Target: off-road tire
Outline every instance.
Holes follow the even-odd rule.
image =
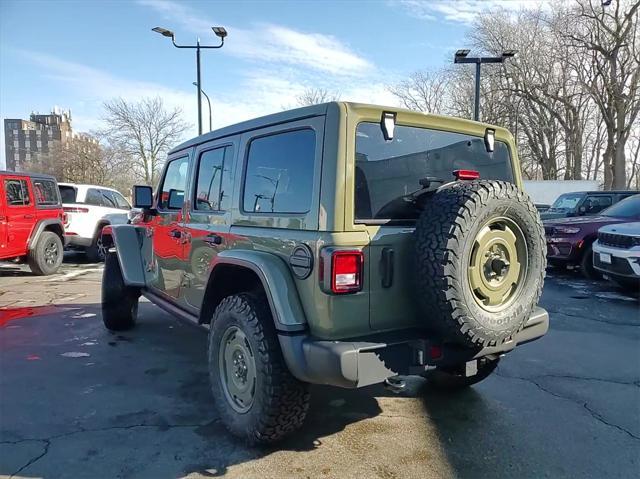
[[[63,261],[63,244],[61,238],[55,233],[51,231],[43,231],[39,236],[34,246],[28,253],[27,261],[31,271],[37,275],[50,275],[56,273]]]
[[[86,257],[88,262],[93,263],[97,263],[105,261],[107,253],[102,244],[102,230],[105,226],[101,226],[98,230],[90,246],[88,246],[85,250]]]
[[[580,263],[580,271],[583,276],[587,279],[594,280],[600,279],[602,277],[601,273],[596,270],[593,265],[593,258],[592,243],[585,246]]]
[[[477,372],[475,375],[468,377],[463,374],[463,366],[457,369],[437,369],[424,373],[423,376],[428,382],[431,387],[437,390],[448,391],[453,391],[465,389],[484,380],[494,372],[499,363],[499,359],[495,359],[479,363]]]
[[[215,403],[224,424],[230,432],[251,444],[267,444],[277,442],[301,427],[306,416],[310,397],[307,384],[298,380],[289,372],[281,352],[268,304],[264,296],[254,293],[242,293],[224,298],[214,312],[209,333],[208,360],[210,380]],[[230,327],[235,327],[244,333],[254,357],[256,370],[255,391],[252,404],[246,412],[240,413],[234,409],[223,388],[224,377],[221,372],[220,353],[224,334]]]
[[[454,182],[442,187],[423,200],[423,209],[416,223],[416,276],[419,300],[429,327],[445,341],[450,341],[477,348],[499,345],[509,340],[522,329],[537,303],[542,291],[546,262],[546,246],[543,227],[538,213],[528,196],[513,184],[502,181],[479,180],[468,182]],[[522,240],[516,244],[525,243],[527,251],[524,265],[526,269],[508,301],[489,312],[478,303],[470,282],[469,266],[476,236],[494,218],[505,218],[521,231]]]
[[[134,327],[136,322],[137,316],[139,297],[139,290],[125,285],[122,274],[118,258],[116,253],[108,253],[105,260],[102,283],[102,316],[103,322],[106,328],[112,331],[121,331],[130,329]]]

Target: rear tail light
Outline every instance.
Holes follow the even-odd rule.
[[[89,209],[88,208],[80,207],[64,207],[63,210],[68,213],[88,213],[89,211]]]
[[[457,180],[473,180],[478,179],[480,178],[480,174],[478,171],[474,170],[456,170],[452,172],[454,176]]]
[[[331,291],[336,294],[353,293],[362,289],[363,255],[361,251],[357,250],[355,251],[333,251],[331,258]]]

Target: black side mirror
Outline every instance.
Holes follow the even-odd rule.
[[[153,191],[150,186],[142,185],[134,185],[132,191],[133,207],[141,209],[150,209],[153,205]]]
[[[169,192],[168,205],[168,209],[174,210],[182,209],[184,201],[184,190],[170,189]]]

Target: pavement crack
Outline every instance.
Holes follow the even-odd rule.
[[[38,455],[30,459],[27,463],[22,466],[17,470],[10,475],[10,478],[15,476],[22,472],[22,471],[38,461],[48,453],[51,444],[50,440],[46,439],[34,439],[32,440],[26,440],[27,441],[36,442],[40,442],[44,443],[44,447],[42,452]],[[8,441],[2,443],[15,443],[24,442],[25,440],[16,441],[12,442]]]
[[[205,423],[183,424],[147,424],[143,423],[124,426],[113,426],[89,429],[84,428],[77,430],[59,434],[44,438],[26,438],[10,441],[0,441],[0,444],[20,444],[26,442],[40,442],[44,443],[44,449],[42,453],[32,458],[24,465],[19,468],[16,472],[12,473],[10,477],[14,477],[43,458],[49,451],[52,441],[63,438],[79,434],[97,432],[101,432],[113,430],[127,430],[137,428],[160,428],[164,429],[185,428],[194,428],[207,426],[220,421],[220,419],[215,419]]]
[[[497,376],[508,379],[514,379],[528,382],[534,385],[539,389],[544,392],[555,397],[569,401],[581,406],[583,408],[596,420],[607,426],[617,429],[634,439],[640,440],[640,436],[635,435],[630,431],[619,425],[610,422],[605,419],[599,414],[588,406],[588,402],[574,399],[552,391],[542,385],[534,379],[530,378],[521,377],[502,374],[498,371],[495,372]],[[574,379],[583,379],[578,377],[574,377]],[[542,378],[546,376],[540,376],[537,378]],[[631,383],[623,383],[627,385]],[[547,376],[554,377],[549,375]]]

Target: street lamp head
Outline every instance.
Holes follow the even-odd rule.
[[[173,38],[175,33],[167,29],[160,27],[155,27],[151,30],[158,33],[166,37]]]
[[[502,52],[502,57],[507,58],[515,56],[517,52],[517,50],[506,50]]]
[[[228,34],[225,28],[220,26],[214,26],[216,27],[212,27],[212,29],[215,35],[222,39],[224,39]]]
[[[460,58],[465,57],[469,54],[470,50],[468,49],[460,49],[455,52],[455,57]]]

